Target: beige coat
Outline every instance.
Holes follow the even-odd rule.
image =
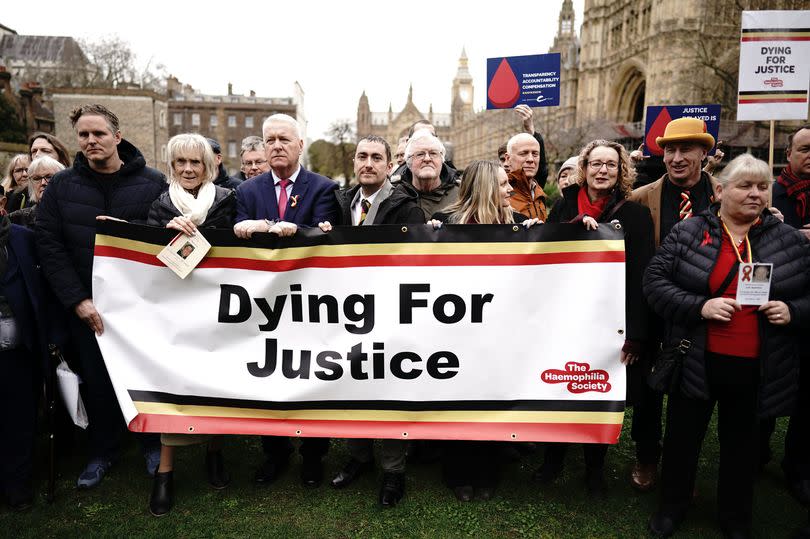
[[[669,181],[667,174],[665,174],[656,181],[636,189],[631,194],[629,200],[639,203],[649,208],[653,219],[654,227],[656,248],[660,245],[661,241],[660,235],[661,217],[661,201],[664,181]],[[718,183],[714,177],[704,171],[700,174],[705,174],[711,183],[714,191]]]

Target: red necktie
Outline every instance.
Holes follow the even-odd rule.
[[[288,198],[287,191],[287,187],[290,183],[290,179],[281,179],[279,182],[280,187],[280,191],[278,199],[278,209],[279,217],[282,221],[285,214]]]

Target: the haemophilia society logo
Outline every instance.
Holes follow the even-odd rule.
[[[589,363],[567,362],[564,370],[556,369],[549,369],[544,371],[541,375],[541,380],[546,383],[553,384],[566,383],[569,392],[577,394],[588,392],[594,392],[607,393],[611,388],[607,371],[599,369],[591,370]]]

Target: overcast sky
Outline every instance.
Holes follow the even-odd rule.
[[[246,94],[253,89],[261,96],[276,97],[291,96],[295,80],[303,86],[309,138],[316,139],[337,119],[355,120],[357,104],[362,91],[366,90],[372,111],[387,111],[390,101],[396,113],[406,104],[408,85],[413,83],[415,104],[425,113],[432,102],[435,112],[449,112],[452,82],[462,47],[466,47],[475,86],[475,109],[485,107],[486,57],[547,53],[556,33],[561,0],[514,0],[489,4],[485,12],[476,4],[415,0],[407,2],[363,1],[332,2],[303,0],[292,2],[207,2],[203,1],[79,2],[72,0],[39,0],[35,9],[24,2],[8,2],[0,14],[0,23],[24,35],[64,35],[92,39],[115,33],[129,42],[143,64],[149,59],[164,64],[169,73],[207,94],[226,94],[228,81],[233,83],[235,94]],[[574,0],[577,33],[582,21],[583,0]]]

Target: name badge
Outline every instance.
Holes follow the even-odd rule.
[[[194,236],[189,236],[182,232],[175,236],[172,240],[156,257],[178,275],[181,279],[185,279],[191,272],[202,260],[211,248],[210,243],[204,238],[199,230]]]
[[[737,293],[736,300],[740,305],[759,306],[769,301],[770,289],[773,267],[773,263],[744,263],[739,266],[737,285]]]

